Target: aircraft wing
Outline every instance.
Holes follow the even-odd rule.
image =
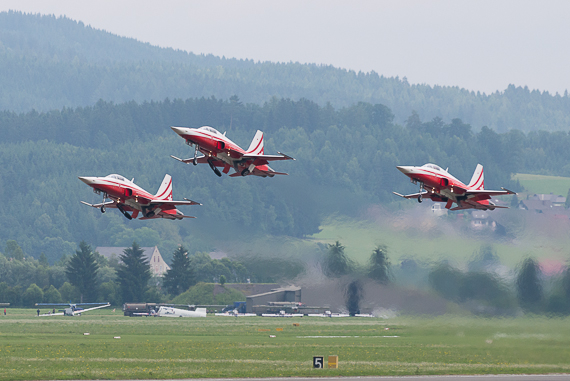
[[[112,306],[108,303],[107,304],[99,306],[89,308],[76,311],[73,311],[73,315],[80,314],[84,312],[90,311],[93,310],[108,307]]]
[[[467,196],[471,195],[478,196],[495,196],[512,194],[516,194],[516,193],[512,191],[505,188],[502,188],[502,190],[484,190],[486,189],[478,190],[466,190],[466,194]]]
[[[172,206],[181,205],[201,205],[203,204],[187,199],[184,200],[186,201],[181,201],[161,200],[151,200],[150,203],[152,205],[158,204],[163,205],[174,205]]]
[[[295,160],[294,158],[280,152],[279,153],[278,151],[279,155],[260,155],[244,154],[242,159],[253,160],[256,166],[261,165],[267,164],[270,161],[291,160]]]
[[[103,203],[91,204],[84,201],[80,201],[81,203],[95,208],[99,208],[102,206],[107,206],[112,208],[116,208],[116,203],[113,201],[107,201]]]

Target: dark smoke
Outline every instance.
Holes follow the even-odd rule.
[[[359,305],[363,295],[363,288],[361,282],[358,280],[354,280],[348,284],[348,286],[346,290],[345,295],[346,306],[349,312],[350,316],[353,316],[360,313],[360,309]]]

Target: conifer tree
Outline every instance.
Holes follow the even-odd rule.
[[[374,250],[370,258],[370,261],[368,273],[369,277],[382,284],[387,284],[390,280],[390,263],[388,257],[387,250],[386,246],[382,245],[378,245]]]
[[[98,287],[97,274],[99,267],[95,259],[91,246],[84,241],[81,241],[79,245],[79,249],[70,259],[67,265],[65,272],[71,284],[79,289],[80,295],[80,302],[88,301],[95,302],[98,294]]]
[[[132,247],[126,248],[120,258],[120,262],[117,272],[117,277],[120,285],[121,295],[124,302],[141,302],[145,301],[145,296],[148,289],[148,284],[151,277],[150,266],[149,262],[144,257],[144,252],[136,242],[133,242]]]
[[[541,306],[543,295],[542,287],[539,276],[540,274],[540,269],[538,264],[533,258],[526,258],[523,262],[517,277],[516,281],[519,303],[524,310],[531,312],[538,312]]]
[[[344,252],[345,247],[341,245],[340,241],[336,241],[335,244],[331,244],[327,245],[328,250],[324,260],[323,267],[323,271],[325,275],[332,277],[338,277],[349,274],[353,268],[352,260],[348,259]]]
[[[183,246],[179,246],[175,251],[173,255],[173,259],[170,268],[166,273],[164,277],[163,283],[168,293],[174,296],[176,296],[187,290],[196,283],[196,278],[187,251]]]

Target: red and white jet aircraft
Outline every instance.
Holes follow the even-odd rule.
[[[81,201],[83,204],[100,209],[102,213],[105,213],[107,207],[115,208],[119,209],[126,218],[130,220],[138,217],[139,213],[142,212],[141,220],[159,218],[164,218],[174,220],[180,220],[184,218],[194,218],[196,217],[187,216],[177,209],[175,205],[202,205],[194,201],[185,198],[185,201],[172,201],[172,183],[171,176],[167,174],[164,178],[162,183],[156,195],[152,195],[140,187],[133,183],[134,179],[130,181],[121,175],[112,174],[105,177],[79,177],[80,180],[92,187],[94,192],[103,195],[103,203],[93,204]],[[110,202],[105,200],[110,198]]]
[[[171,127],[177,134],[184,138],[187,144],[195,147],[194,158],[182,159],[171,155],[172,158],[187,164],[192,163],[196,165],[199,163],[208,163],[215,174],[221,177],[222,175],[220,171],[217,167],[223,167],[222,173],[227,174],[232,167],[235,171],[230,177],[253,175],[264,177],[272,177],[275,175],[287,175],[287,173],[276,172],[268,166],[268,161],[289,160],[296,160],[280,152],[279,155],[264,155],[263,132],[258,130],[247,151],[244,150],[214,128],[208,126],[204,126],[199,128]],[[202,152],[204,155],[198,157],[198,151]]]
[[[503,206],[498,206],[489,201],[492,196],[507,195],[516,193],[504,188],[500,191],[496,190],[484,190],[484,181],[483,166],[478,164],[469,184],[465,185],[460,181],[437,165],[428,163],[420,167],[410,166],[397,166],[397,169],[410,178],[412,183],[416,184],[420,183],[420,192],[408,195],[404,195],[394,192],[393,193],[401,197],[409,199],[416,197],[421,204],[423,197],[427,197],[436,202],[446,202],[445,208],[452,210],[458,210],[471,208],[485,210],[493,210],[496,208],[507,208]],[[454,202],[458,205],[452,209],[451,207]]]

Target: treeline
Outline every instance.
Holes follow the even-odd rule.
[[[0,195],[4,201],[0,214],[0,243],[3,247],[8,240],[16,240],[26,254],[38,258],[43,251],[52,265],[64,254],[72,255],[78,241],[85,240],[100,246],[127,246],[135,240],[144,246],[158,245],[168,256],[181,243],[191,252],[212,250],[216,240],[239,240],[267,235],[303,237],[317,232],[324,217],[337,213],[354,217],[371,204],[400,202],[390,193],[418,191],[394,167],[398,165],[420,165],[431,161],[447,168],[457,178],[468,182],[477,163],[484,164],[486,187],[495,188],[502,186],[518,191],[520,186],[511,180],[511,174],[519,172],[569,176],[570,172],[570,135],[566,132],[534,132],[527,134],[514,130],[500,134],[485,126],[478,132],[459,119],[422,121],[417,113],[411,113],[404,126],[394,124],[392,111],[385,106],[362,103],[336,110],[330,106],[322,107],[308,100],[274,99],[261,106],[241,103],[236,96],[228,100],[193,99],[158,102],[114,104],[101,101],[92,107],[26,114],[0,113],[0,132],[4,139],[0,146]],[[189,156],[193,153],[171,129],[171,125],[196,127],[210,125],[226,133],[235,142],[247,148],[257,129],[265,131],[265,153],[284,152],[296,158],[296,162],[280,162],[273,165],[276,170],[287,172],[291,175],[268,179],[216,177],[207,166],[187,166],[172,160],[168,155]],[[104,176],[111,173],[122,174],[153,193],[166,173],[173,176],[174,198],[189,197],[204,205],[183,208],[183,213],[199,217],[191,221],[127,221],[118,213],[102,213],[82,205],[78,201],[100,202],[101,198],[90,191],[76,176]]]
[[[566,130],[570,124],[570,98],[568,94],[556,95],[511,85],[505,91],[486,95],[454,87],[410,85],[405,78],[387,78],[374,72],[365,73],[312,64],[258,62],[199,55],[193,53],[155,47],[132,39],[120,37],[63,17],[28,15],[13,11],[0,13],[0,110],[27,112],[32,109],[46,112],[53,109],[93,105],[100,99],[117,103],[155,101],[167,98],[214,97],[226,99],[237,93],[245,102],[261,105],[272,98],[309,99],[323,107],[329,103],[335,108],[346,107],[361,101],[389,106],[400,124],[415,110],[426,121],[439,116],[446,120],[460,118],[471,125],[479,127],[485,125],[502,133],[514,128],[523,131],[550,130]]]
[[[464,270],[454,266],[447,261],[428,264],[418,263],[409,259],[403,259],[400,263],[392,264],[389,258],[389,249],[381,244],[373,250],[366,265],[357,265],[344,254],[344,246],[338,241],[327,246],[320,260],[323,274],[330,278],[336,278],[340,282],[345,282],[346,306],[350,313],[358,313],[359,303],[362,298],[362,286],[367,278],[381,285],[408,289],[412,288],[429,289],[443,298],[457,305],[457,312],[461,309],[477,315],[498,316],[515,316],[520,313],[541,314],[556,316],[570,315],[570,269],[567,265],[559,273],[548,275],[543,273],[538,262],[533,257],[526,257],[513,269],[508,269],[502,265],[492,245],[484,244],[474,253]]]
[[[182,246],[175,250],[171,267],[165,277],[152,277],[148,260],[144,258],[142,249],[135,243],[126,249],[119,258],[107,259],[95,251],[86,242],[81,242],[77,251],[71,256],[64,255],[55,265],[49,265],[46,256],[42,255],[39,260],[25,256],[16,241],[9,241],[5,251],[7,255],[0,254],[0,302],[9,303],[12,307],[17,306],[32,307],[35,303],[100,302],[109,302],[117,307],[126,302],[167,302],[200,282],[209,283],[222,283],[273,282],[281,280],[271,270],[266,273],[260,268],[249,269],[240,261],[223,258],[221,260],[213,259],[206,253],[188,253]],[[285,273],[280,276],[292,275]]]

